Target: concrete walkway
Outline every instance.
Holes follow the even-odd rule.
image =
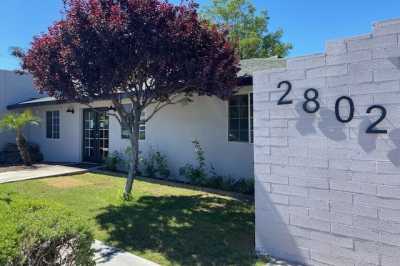
[[[33,179],[51,177],[73,174],[85,173],[90,170],[87,168],[74,167],[73,165],[69,166],[61,165],[54,165],[40,164],[30,169],[26,169],[6,172],[0,173],[0,183],[6,183],[26,180]]]
[[[150,261],[127,252],[122,251],[112,247],[108,246],[101,242],[96,240],[93,246],[95,250],[95,257],[96,265],[103,266],[158,266],[160,265]]]

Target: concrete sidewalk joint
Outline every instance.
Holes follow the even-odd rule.
[[[101,266],[133,266],[131,265],[138,266],[160,266],[160,265],[135,255],[118,249],[110,246],[108,246],[101,242],[96,240],[93,246],[95,253],[95,257],[96,265]]]

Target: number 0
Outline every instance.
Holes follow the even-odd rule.
[[[341,96],[343,97],[338,98],[335,104],[335,113],[337,120],[343,123],[347,123],[351,121],[352,120],[354,116],[354,112],[355,108],[354,107],[354,103],[352,99],[351,98],[346,96]],[[342,118],[340,114],[340,104],[342,100],[346,100],[348,103],[350,108],[348,117],[345,119]]]

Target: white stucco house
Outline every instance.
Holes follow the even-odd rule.
[[[284,66],[286,61],[274,59],[260,59],[242,60],[241,71],[238,75],[240,87],[239,92],[228,101],[223,101],[215,97],[201,96],[196,96],[193,102],[187,105],[175,105],[166,107],[146,124],[141,126],[140,150],[144,158],[150,149],[166,155],[172,176],[178,176],[179,168],[188,163],[195,163],[195,158],[192,140],[197,139],[203,147],[208,164],[213,166],[217,173],[238,178],[253,178],[253,168],[252,77],[254,71]],[[42,120],[39,127],[29,127],[26,131],[26,135],[30,142],[39,144],[45,160],[51,162],[102,162],[107,156],[115,151],[124,152],[128,146],[128,142],[117,120],[108,114],[113,111],[111,101],[105,100],[93,102],[92,107],[98,108],[96,112],[84,105],[71,102],[62,102],[44,95],[38,95],[29,76],[21,76],[9,71],[1,71],[0,76],[0,118],[7,110],[15,112],[28,108]],[[12,140],[9,135],[0,132],[0,146]]]

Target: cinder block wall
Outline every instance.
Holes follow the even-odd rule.
[[[267,254],[310,265],[400,265],[400,50],[399,45],[400,19],[374,23],[372,33],[327,43],[325,53],[289,59],[286,68],[256,73],[254,93],[255,137],[254,143],[256,186],[256,248],[259,253]],[[316,113],[308,113],[303,110],[305,90],[315,88],[319,94],[316,100],[320,107]],[[379,105],[386,109],[387,115],[374,129],[387,130],[387,134],[377,133],[367,134],[366,130],[380,117],[382,111],[373,105]],[[350,116],[350,101],[354,102],[354,114],[352,119],[346,123],[339,122],[335,114],[335,103],[341,95],[351,98],[342,100],[337,108],[341,120],[347,120]],[[286,85],[276,88],[281,81],[289,81],[293,88],[282,101],[294,101],[290,104],[277,105],[278,101],[287,89]],[[312,111],[316,105],[310,102],[306,107]],[[309,98],[314,98],[313,92],[309,92]],[[367,108],[373,108],[368,115]]]
[[[20,75],[12,71],[4,70],[0,70],[0,120],[7,112],[7,106],[13,104],[23,101],[28,100],[31,98],[39,96],[38,92],[34,89],[32,78],[30,75]],[[15,133],[12,132],[0,131],[0,150],[2,150],[4,144],[8,142],[15,142]]]

